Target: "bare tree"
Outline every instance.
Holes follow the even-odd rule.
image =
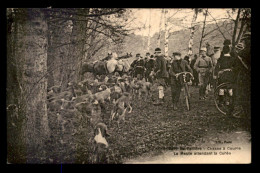
[[[234,51],[235,46],[240,40],[244,32],[252,30],[251,29],[251,9],[249,8],[240,8],[238,9],[232,9],[233,13],[237,11],[237,15],[235,20],[233,20],[234,22],[234,28],[232,38],[232,50]]]
[[[206,11],[202,14],[205,16],[202,30],[202,34],[200,42],[199,50],[200,50],[202,45],[203,40],[204,36],[205,38],[204,33],[206,25],[206,19],[208,15],[208,9],[206,9]]]

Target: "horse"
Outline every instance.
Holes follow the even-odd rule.
[[[120,75],[121,76],[126,73],[128,73],[131,66],[130,66],[132,61],[130,60],[132,59],[121,59],[119,60],[118,61],[118,62],[116,70]]]
[[[84,62],[82,66],[81,73],[83,76],[86,72],[90,72],[92,73],[96,76],[97,75],[106,75],[115,72],[115,70],[118,64],[118,61],[116,60],[117,56],[116,54],[113,54],[111,58],[112,59],[110,59],[106,61],[98,61],[98,60],[91,63]]]
[[[83,63],[82,68],[82,75],[87,72],[91,72],[92,73],[96,76],[97,75],[105,75],[110,74],[116,72],[118,72],[120,75],[121,77],[124,73],[128,73],[131,63],[133,62],[132,55],[131,53],[127,53],[126,55],[119,57],[114,53],[111,57],[109,56],[99,61],[95,61],[91,63]]]
[[[109,59],[111,60],[106,61],[107,63],[106,65],[108,74],[115,72],[117,72],[122,76],[123,74],[128,72],[130,68],[130,64],[132,63],[131,56],[132,58],[132,54],[131,53],[127,53],[126,55],[120,57],[116,57]]]

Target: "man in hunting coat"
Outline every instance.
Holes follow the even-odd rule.
[[[141,54],[137,54],[137,58],[138,57],[135,63],[135,67],[134,70],[136,74],[138,79],[142,80],[145,74],[145,62],[144,58],[139,55]]]
[[[194,69],[198,72],[199,82],[200,89],[199,90],[199,99],[201,100],[205,100],[206,98],[206,88],[209,82],[211,72],[213,67],[212,62],[210,57],[206,56],[206,53],[207,49],[205,48],[201,48],[200,52],[200,56],[197,59],[194,65]]]
[[[169,76],[169,75],[167,71],[167,65],[166,61],[164,57],[165,56],[161,54],[161,50],[160,48],[156,48],[155,51],[156,64],[155,71],[155,75],[157,79],[158,88],[159,92],[159,98],[157,102],[154,102],[155,105],[158,105],[163,103],[164,101],[164,88],[166,84],[165,81]]]
[[[176,78],[176,74],[182,72],[189,71],[187,72],[193,73],[193,71],[186,60],[182,59],[181,58],[181,53],[177,52],[174,52],[173,55],[174,57],[172,61],[171,62],[169,72],[170,79],[171,83],[170,82],[172,97],[173,106],[172,106],[174,110],[177,110],[177,104],[179,100],[182,86],[182,81]]]
[[[227,86],[227,88],[220,89],[219,92],[219,106],[223,106],[225,103],[228,108],[227,114],[230,115],[231,115],[234,108],[233,105],[234,99],[233,95],[233,91],[236,79],[236,67],[238,66],[237,59],[230,54],[230,47],[226,45],[226,46],[223,47],[223,55],[218,59],[215,70],[214,71],[215,76],[213,77],[216,79],[218,79],[218,85],[222,84],[223,83],[229,83]],[[224,103],[224,95],[228,96],[230,99]]]
[[[148,53],[150,52],[146,53],[145,62],[145,69],[146,67],[145,75],[146,81],[152,82],[152,77],[150,75],[153,70],[154,70],[155,64],[155,59],[150,57],[150,53]]]

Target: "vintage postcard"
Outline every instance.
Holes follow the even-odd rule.
[[[178,164],[251,164],[251,14],[251,8],[107,8],[56,8],[49,7],[45,8],[6,8],[7,26],[7,86],[6,90],[7,132],[7,164],[25,163],[30,164]]]

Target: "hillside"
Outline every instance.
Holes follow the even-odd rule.
[[[108,46],[97,53],[97,57],[100,58],[106,55],[106,53],[109,49],[116,52],[120,55],[124,54],[127,52],[132,52],[132,56],[140,52],[143,57],[146,52],[148,38],[145,36],[143,37],[140,35],[131,34],[126,37],[123,44],[119,46],[121,47],[115,46]],[[188,51],[188,46],[190,31],[189,29],[184,29],[182,30],[173,32],[169,34],[169,56],[175,51],[179,51],[184,55],[186,55]],[[206,25],[205,32],[206,36],[205,37],[202,46],[208,41],[211,45],[216,46],[222,46],[224,39],[223,35],[219,31],[217,26],[214,22],[214,24],[210,24]],[[224,34],[227,39],[232,39],[233,23],[226,21],[222,22],[217,22],[220,29]],[[202,32],[202,26],[197,26],[195,30],[194,41],[193,49],[194,53],[198,53],[199,46]],[[151,39],[150,53],[152,53],[156,47],[157,40],[158,36],[158,33],[155,33]],[[164,49],[162,46],[164,43],[164,33],[162,33],[161,38],[161,48],[164,54]]]

